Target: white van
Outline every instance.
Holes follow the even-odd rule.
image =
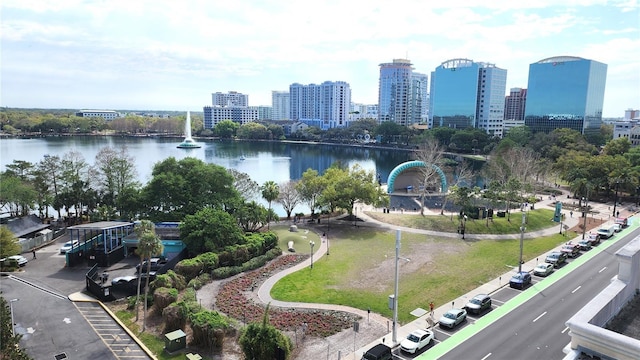
[[[607,239],[614,235],[615,233],[616,226],[614,225],[605,225],[607,226],[603,226],[598,229],[597,232],[603,238]]]

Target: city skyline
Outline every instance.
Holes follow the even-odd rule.
[[[627,108],[640,108],[640,63],[637,59],[640,47],[639,6],[637,1],[612,1],[578,0],[562,7],[551,0],[541,0],[531,4],[508,1],[483,2],[468,0],[454,0],[442,5],[419,1],[348,3],[329,1],[293,3],[277,0],[228,3],[141,1],[94,2],[78,0],[52,2],[6,0],[1,3],[1,107],[198,111],[211,102],[212,93],[234,91],[249,95],[249,105],[271,105],[272,91],[286,91],[292,83],[320,84],[326,81],[344,81],[350,85],[354,103],[378,104],[379,64],[401,58],[410,60],[416,72],[429,74],[447,60],[462,58],[491,63],[507,71],[507,88],[527,88],[529,65],[543,59],[556,56],[577,56],[608,64],[603,117],[622,117]]]

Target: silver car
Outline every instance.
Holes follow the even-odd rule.
[[[440,319],[439,322],[440,327],[446,327],[452,329],[457,325],[466,320],[467,313],[466,310],[460,309],[456,309],[454,308],[445,313]]]

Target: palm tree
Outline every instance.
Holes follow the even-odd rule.
[[[149,288],[149,281],[151,269],[151,262],[150,260],[152,256],[156,256],[162,254],[163,249],[163,245],[160,239],[154,231],[145,231],[138,240],[138,252],[141,257],[147,260],[146,264],[147,268],[145,279],[146,283],[145,283],[144,306],[142,331],[145,331],[147,308],[147,300]],[[141,275],[139,272],[138,283],[138,294],[141,280]],[[140,273],[142,270],[142,265],[140,268]],[[136,315],[138,312],[137,307],[136,309]]]
[[[268,203],[269,207],[268,224],[268,230],[269,228],[269,224],[271,220],[271,207],[272,201],[277,199],[280,193],[279,185],[273,181],[266,181],[261,188],[261,192],[262,196]]]
[[[140,258],[140,262],[138,268],[138,276],[137,293],[135,306],[136,310],[136,322],[138,319],[139,313],[138,308],[139,310],[138,304],[140,297],[141,285],[142,269],[144,264],[144,260],[149,257],[147,249],[143,248],[147,245],[142,243],[142,238],[148,233],[152,233],[155,237],[155,224],[149,220],[143,220],[136,225],[134,230],[138,239],[138,248],[136,252]]]

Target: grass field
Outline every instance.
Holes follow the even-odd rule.
[[[274,286],[271,295],[277,300],[338,304],[372,310],[391,318],[391,312],[388,308],[388,295],[393,294],[395,263],[395,231],[332,223],[331,232],[330,254],[314,260],[314,269],[307,268],[284,278]],[[399,321],[406,322],[415,318],[408,313],[418,307],[426,309],[431,300],[437,305],[448,302],[486,282],[501,275],[512,266],[517,266],[519,251],[519,239],[468,241],[457,238],[447,238],[402,232],[400,255],[411,260],[400,262]],[[296,233],[289,232],[287,226],[272,226],[279,237],[280,246],[286,250],[288,241],[293,241],[298,252],[310,253],[309,241],[321,242],[316,231],[323,232],[323,227],[307,232],[303,229]],[[523,256],[525,261],[534,258],[565,241],[561,234],[533,239],[525,239]],[[409,217],[403,226],[416,223],[429,224],[440,231],[456,231],[457,226],[452,227],[450,219],[444,216],[426,217],[435,219],[419,220],[420,215],[397,215],[401,217]],[[529,213],[527,231],[558,225],[550,221],[553,212],[549,210],[536,210]],[[506,219],[498,218],[488,227],[496,233],[518,233],[522,217],[516,212],[509,223]],[[485,233],[486,223],[482,221],[467,221],[467,233]]]

